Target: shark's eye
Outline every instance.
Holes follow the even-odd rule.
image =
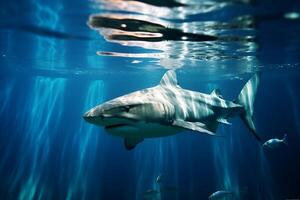
[[[130,108],[130,106],[126,106],[125,109],[126,112],[129,112]]]

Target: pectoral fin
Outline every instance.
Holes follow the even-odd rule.
[[[229,125],[231,125],[231,123],[226,120],[228,119],[220,118],[216,120],[218,121],[217,122]]]
[[[139,138],[137,138],[134,137],[130,138],[125,138],[124,141],[125,148],[128,150],[131,150],[135,148],[137,144],[143,141],[144,139],[142,138],[137,137]]]
[[[195,131],[208,134],[211,135],[215,136],[217,135],[213,132],[207,129],[207,128],[204,123],[198,122],[190,122],[182,120],[176,119],[178,120],[174,120],[173,125],[179,127],[194,131]]]

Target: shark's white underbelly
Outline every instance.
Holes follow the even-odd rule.
[[[122,137],[132,137],[147,138],[162,137],[176,134],[184,130],[184,129],[172,126],[155,123],[139,122],[132,125],[126,125],[108,129],[105,130],[112,135]]]

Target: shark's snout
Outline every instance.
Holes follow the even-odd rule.
[[[104,119],[104,115],[101,113],[97,113],[95,109],[92,109],[88,111],[82,116],[84,120],[90,123],[92,123],[99,119],[102,120]]]
[[[92,122],[93,119],[94,118],[89,116],[85,114],[82,116],[84,120],[90,123]]]
[[[100,116],[95,117],[97,116],[92,116],[84,115],[82,116],[84,120],[90,123],[92,123],[98,119],[102,119],[103,121],[104,117],[102,115]]]
[[[115,122],[113,121],[116,116],[114,114],[108,113],[102,108],[100,107],[97,107],[93,108],[88,111],[82,116],[83,118],[86,122],[100,126],[105,126],[110,125]]]

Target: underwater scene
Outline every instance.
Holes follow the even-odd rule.
[[[231,200],[300,200],[300,1],[293,0],[83,0],[0,0],[0,200]]]

